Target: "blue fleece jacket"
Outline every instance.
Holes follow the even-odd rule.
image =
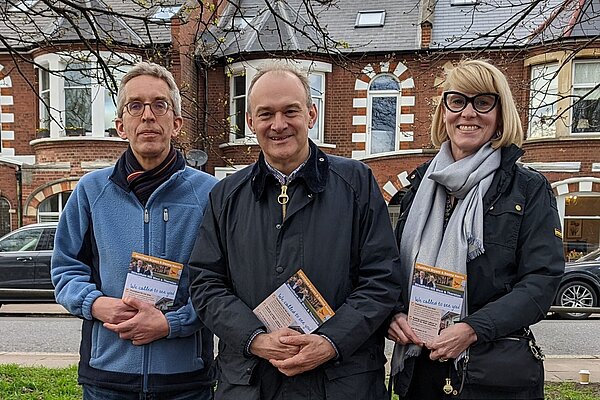
[[[116,166],[88,173],[81,178],[62,213],[56,234],[51,273],[57,301],[74,315],[83,319],[79,372],[79,382],[120,390],[139,391],[165,391],[190,389],[210,383],[209,368],[213,358],[212,336],[198,319],[189,300],[187,266],[183,271],[175,302],[175,310],[165,314],[170,329],[168,337],[142,346],[135,346],[104,327],[101,321],[94,320],[91,313],[92,304],[100,295],[121,298],[132,252],[137,252],[187,264],[206,207],[209,191],[216,182],[214,177],[187,167],[177,172],[151,194],[145,208],[128,187],[120,159]]]

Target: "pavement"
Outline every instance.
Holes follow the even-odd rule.
[[[590,382],[596,383],[600,383],[600,355],[551,355],[546,357],[545,364],[545,380],[553,382],[572,381],[579,382],[579,370],[590,370]],[[79,355],[75,353],[39,353],[31,352],[27,353],[17,352],[0,352],[0,364],[17,364],[23,366],[40,366],[54,368],[60,368],[79,363]],[[40,305],[4,305],[0,311],[5,312],[24,314],[63,314],[67,313],[65,309],[58,305],[43,305],[43,310],[40,310]]]

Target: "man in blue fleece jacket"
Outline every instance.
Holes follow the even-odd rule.
[[[82,177],[66,205],[57,229],[51,272],[57,301],[74,315],[83,319],[78,382],[83,386],[83,400],[139,399],[200,400],[211,398],[213,349],[212,336],[197,317],[189,299],[187,266],[183,269],[173,306],[164,312],[149,304],[133,298],[121,298],[133,251],[184,264],[188,261],[207,203],[208,193],[216,181],[214,177],[187,167],[183,156],[171,145],[171,138],[177,135],[182,125],[180,93],[171,73],[159,65],[143,62],[133,67],[122,79],[118,95],[116,127],[120,137],[129,141],[129,147],[113,167],[91,172]]]

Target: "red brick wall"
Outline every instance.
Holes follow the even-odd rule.
[[[592,163],[600,163],[600,139],[574,139],[540,141],[533,141],[525,143],[523,148],[526,152],[521,160],[526,163],[541,162],[551,163],[552,162],[579,162],[581,163],[579,172],[560,173],[552,172],[545,173],[546,177],[552,182],[563,180],[569,178],[585,176],[591,176],[600,177],[600,173],[591,171]]]
[[[0,55],[0,63],[5,67],[0,73],[0,79],[9,76],[12,82],[12,88],[2,88],[1,94],[6,95],[13,96],[13,105],[2,105],[2,113],[12,113],[14,116],[14,123],[2,122],[2,130],[14,130],[14,140],[10,141],[3,141],[2,148],[14,148],[16,155],[30,155],[33,153],[28,141],[35,139],[35,130],[37,126],[38,112],[38,101],[34,91],[32,91],[32,86],[37,91],[37,80],[32,64],[21,62],[17,69],[9,56]]]
[[[190,147],[196,147],[201,128],[200,111],[199,111],[197,94],[198,88],[198,73],[195,63],[194,57],[195,51],[198,19],[201,18],[201,12],[202,6],[197,5],[188,7],[185,21],[178,19],[174,19],[171,30],[173,40],[171,52],[171,63],[170,68],[179,86],[182,97],[182,112],[184,119],[184,124],[180,134],[177,139],[177,142],[186,148]]]
[[[15,174],[16,170],[16,167],[8,164],[0,163],[0,197],[2,197],[9,201],[11,209],[16,210],[17,208],[17,187]],[[16,212],[15,214],[11,214],[11,230],[16,229],[18,224]]]

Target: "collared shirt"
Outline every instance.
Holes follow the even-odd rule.
[[[265,157],[264,161],[270,173],[271,172],[281,185],[287,185],[296,177],[298,173],[305,165],[310,157],[311,153],[310,147],[309,150],[309,154],[307,158],[296,168],[288,175],[286,175],[269,164]]]

